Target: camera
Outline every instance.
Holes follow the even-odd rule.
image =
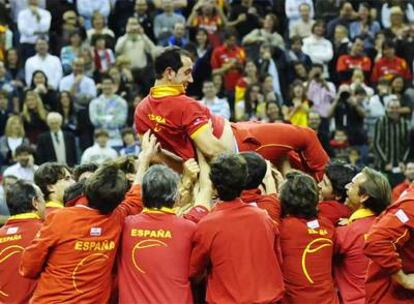
[[[345,101],[349,99],[351,95],[350,92],[346,91],[342,91],[339,96],[339,98],[341,101]]]

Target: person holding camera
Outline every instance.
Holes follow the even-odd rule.
[[[366,163],[368,155],[368,149],[367,142],[368,144],[367,133],[364,127],[364,120],[367,115],[367,110],[363,107],[363,103],[367,97],[367,94],[365,90],[362,86],[357,86],[352,91],[348,85],[341,85],[338,94],[335,99],[329,112],[329,117],[334,117],[336,129],[340,129],[345,130],[348,135],[350,146],[356,146],[360,153],[363,163]]]
[[[329,110],[334,99],[336,94],[336,89],[334,84],[324,79],[323,74],[324,69],[322,64],[314,63],[311,70],[309,74],[309,80],[307,86],[306,93],[308,100],[312,101],[313,105],[313,109],[320,115],[321,121],[320,129],[327,133],[329,132]]]

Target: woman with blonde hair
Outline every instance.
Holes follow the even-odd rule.
[[[47,130],[46,120],[47,112],[44,107],[44,105],[39,95],[33,90],[27,90],[25,94],[23,106],[22,116],[24,124],[24,127],[27,133],[27,137],[32,144],[36,144],[39,134]]]
[[[4,136],[0,137],[0,154],[2,165],[12,165],[13,161],[15,149],[22,144],[29,144],[28,140],[25,136],[25,132],[22,120],[20,116],[16,115],[11,115],[8,119],[6,124]]]

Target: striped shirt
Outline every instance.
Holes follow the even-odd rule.
[[[387,116],[385,116],[377,120],[375,127],[374,140],[374,147],[382,166],[390,163],[394,166],[398,166],[399,162],[406,162],[409,151],[409,138],[410,124],[409,120],[402,118],[395,122]]]

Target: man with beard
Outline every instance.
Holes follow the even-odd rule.
[[[414,180],[414,162],[408,162],[406,165],[405,169],[404,174],[406,178],[405,180],[393,188],[392,193],[392,202],[394,202],[409,188],[411,184]]]
[[[34,178],[34,174],[38,167],[38,166],[34,165],[34,157],[35,153],[34,149],[30,146],[25,144],[22,144],[16,148],[15,153],[16,163],[8,168],[4,171],[3,176],[14,176],[20,179],[26,180],[28,181],[33,182]]]

